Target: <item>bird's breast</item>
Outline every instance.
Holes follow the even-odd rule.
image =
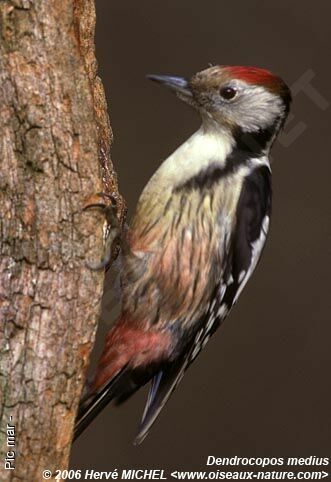
[[[157,199],[142,212],[138,210],[133,220],[128,233],[128,242],[130,249],[124,263],[124,301],[126,310],[135,314],[134,318],[138,319],[147,324],[169,325],[169,319],[176,323],[181,320],[188,325],[196,320],[209,299],[225,268],[224,264],[235,217],[233,215],[241,189],[223,182],[212,190],[177,190],[161,200]]]

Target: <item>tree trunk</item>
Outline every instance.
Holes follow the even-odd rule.
[[[95,16],[93,0],[1,0],[0,5],[1,24],[0,53],[0,339],[0,481],[40,481],[44,470],[65,469],[68,462],[74,418],[95,333],[103,288],[104,274],[87,269],[84,261],[101,259],[104,219],[101,213],[89,210],[81,212],[88,197],[99,191],[106,191],[118,199],[119,217],[123,219],[124,205],[117,189],[117,181],[109,156],[111,134],[102,84],[96,74],[96,62],[94,52],[94,30]]]

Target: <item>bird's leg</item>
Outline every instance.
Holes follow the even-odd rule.
[[[94,208],[101,209],[104,214],[106,223],[104,234],[104,248],[102,257],[100,263],[85,262],[88,268],[95,271],[105,268],[110,262],[112,258],[114,241],[121,235],[121,226],[116,214],[117,212],[117,206],[116,199],[112,196],[106,193],[101,192],[96,194],[100,201],[90,203],[84,206],[83,210]],[[110,200],[112,204],[108,204],[101,199]]]

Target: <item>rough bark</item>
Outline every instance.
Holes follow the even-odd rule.
[[[44,470],[63,469],[67,466],[74,418],[95,333],[103,287],[104,273],[90,271],[85,265],[85,259],[97,259],[101,257],[104,218],[101,213],[81,210],[88,197],[99,191],[105,191],[117,197],[120,217],[124,216],[124,205],[117,189],[117,181],[109,156],[109,147],[112,139],[102,84],[96,73],[97,68],[94,52],[94,27],[95,17],[93,0],[1,0],[0,5],[0,228],[0,389],[0,481],[40,481]],[[7,447],[6,424],[15,425],[14,447]],[[7,451],[15,451],[14,471],[4,467]]]

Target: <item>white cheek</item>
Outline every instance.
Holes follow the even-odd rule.
[[[247,89],[243,89],[240,100],[233,110],[233,118],[234,122],[241,126],[244,130],[249,131],[261,129],[264,129],[273,124],[282,114],[283,108],[283,104],[281,100],[277,95],[273,94],[262,87],[248,87]]]

